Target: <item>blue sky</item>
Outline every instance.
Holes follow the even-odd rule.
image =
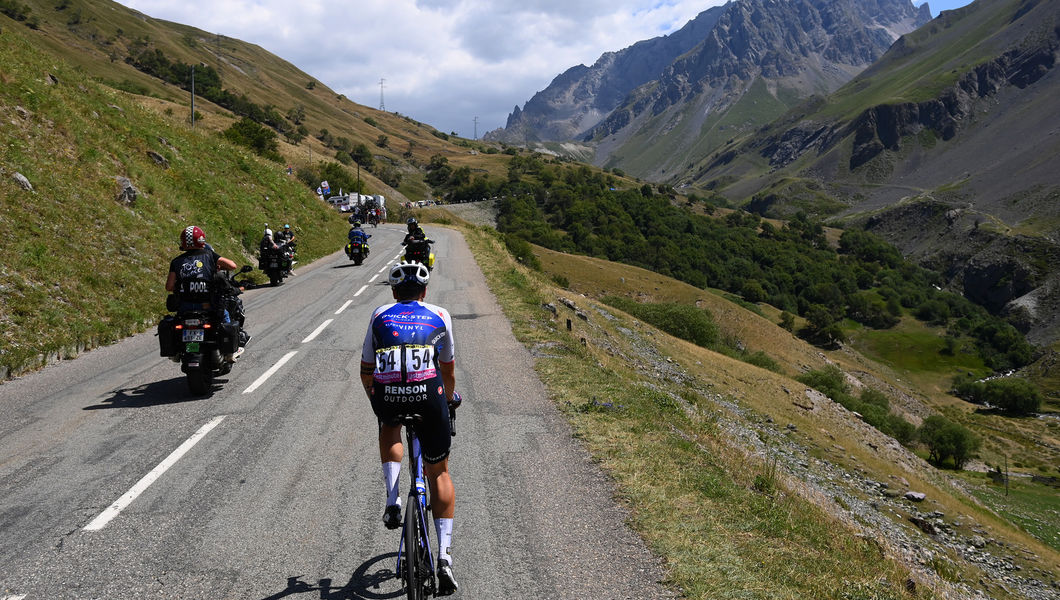
[[[127,6],[155,18],[172,21],[256,44],[275,54],[356,103],[379,108],[381,78],[385,80],[382,90],[386,109],[466,137],[481,137],[485,132],[504,126],[508,114],[547,86],[553,78],[574,65],[591,65],[605,52],[616,51],[640,41],[676,31],[701,12],[727,0],[354,0],[212,0],[117,0]],[[929,0],[933,13],[967,4],[969,0]]]
[[[970,3],[970,0],[929,0],[929,4],[933,16],[938,16],[939,12],[943,10],[949,10],[962,7]],[[915,6],[920,6],[924,2],[918,1],[914,1]]]

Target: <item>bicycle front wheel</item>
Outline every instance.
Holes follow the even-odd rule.
[[[427,585],[428,575],[427,538],[424,530],[420,502],[414,497],[410,497],[405,513],[404,532],[404,546],[405,558],[404,581],[408,600],[422,600],[426,597],[425,590]]]

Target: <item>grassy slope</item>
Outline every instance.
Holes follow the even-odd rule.
[[[255,103],[276,105],[282,113],[298,105],[306,106],[306,125],[313,134],[296,146],[280,141],[280,152],[296,168],[332,159],[335,153],[314,136],[321,130],[368,145],[379,163],[393,165],[403,176],[397,191],[361,169],[369,193],[383,193],[393,202],[426,197],[422,168],[435,153],[445,155],[454,167],[469,166],[473,173],[506,174],[506,156],[471,153],[473,145],[465,140],[445,141],[434,129],[403,116],[359,106],[317,82],[311,91],[306,86],[313,78],[259,47],[177,24],[156,20],[106,0],[86,0],[57,11],[58,3],[30,0],[31,15],[40,21],[35,31],[0,14],[0,227],[7,231],[0,275],[0,379],[151,326],[162,311],[162,283],[180,229],[190,223],[200,224],[217,250],[239,262],[252,262],[263,223],[290,222],[299,235],[302,263],[341,247],[345,221],[322,206],[303,184],[282,175],[282,167],[222,142],[216,134],[237,120],[233,114],[199,97],[196,102],[197,122],[190,130],[188,93],[132,69],[123,60],[132,41],[146,36],[173,61],[218,65],[224,87],[249,96]],[[128,177],[143,194],[133,207],[118,204],[116,176]],[[12,178],[16,172],[27,176],[36,190],[25,193]],[[168,170],[155,165],[146,152],[157,152],[171,162]],[[382,134],[390,140],[385,149],[375,143]]]
[[[932,467],[868,449],[863,426],[844,411],[800,409],[791,398],[805,388],[789,376],[832,360],[849,372],[867,372],[899,388],[905,387],[892,371],[850,351],[823,354],[750,312],[706,292],[642,270],[588,258],[537,250],[545,272],[539,275],[515,264],[483,228],[465,232],[519,339],[535,354],[537,371],[587,447],[616,479],[619,496],[631,506],[634,526],[667,562],[672,582],[691,598],[896,598],[933,597],[922,585],[916,594],[900,591],[911,567],[889,557],[886,561],[832,498],[820,498],[794,478],[779,474],[773,482],[770,462],[726,425],[731,420],[795,425],[799,434],[791,434],[811,453],[883,482],[902,476],[916,489],[925,489],[948,519],[977,523],[996,537],[1033,550],[1041,559],[1033,565],[1058,573],[1060,553],[1048,548],[985,509]],[[780,363],[785,374],[771,373],[672,338],[592,299],[617,292],[647,296],[656,301],[695,302],[710,309],[724,334],[739,336],[751,349],[764,349]],[[936,565],[947,579],[975,584],[976,568],[966,564],[942,562]],[[660,372],[640,358],[646,345],[659,362],[678,365],[678,372]],[[578,319],[557,301],[560,297],[574,299],[588,319]],[[562,311],[557,320],[541,309],[541,302],[554,302]],[[569,279],[569,290],[557,289],[550,279],[557,274]],[[987,502],[1004,510],[1008,503],[995,497]],[[1057,520],[1046,518],[1044,526],[1055,532]],[[1026,503],[1010,506],[1010,510],[1027,512]],[[575,329],[567,333],[564,320],[570,317]],[[771,444],[769,434],[760,433],[768,451]],[[603,318],[600,308],[617,318]]]
[[[500,156],[471,155],[465,140],[446,141],[434,135],[436,129],[394,113],[380,111],[354,103],[276,55],[256,45],[167,21],[157,20],[107,0],[80,0],[61,12],[51,0],[27,0],[33,14],[42,20],[41,31],[31,36],[32,43],[61,57],[86,75],[115,87],[137,90],[153,108],[171,109],[182,118],[190,114],[188,93],[142,73],[123,62],[133,41],[145,36],[171,60],[191,64],[205,63],[218,69],[224,88],[246,95],[258,104],[276,106],[282,114],[299,105],[306,107],[305,123],[311,134],[296,147],[281,141],[281,154],[295,167],[334,157],[335,150],[327,148],[315,136],[322,130],[367,145],[379,161],[395,165],[403,174],[402,184],[395,191],[362,168],[361,175],[368,183],[368,191],[400,199],[422,199],[428,191],[416,166],[426,164],[434,154],[446,155],[455,166],[471,166],[503,177],[506,168]],[[227,127],[234,120],[230,113],[198,97],[196,107],[203,119],[197,126],[216,131]],[[386,148],[375,144],[381,134],[390,138]],[[73,11],[80,11],[78,23],[70,24]]]
[[[29,32],[5,28],[0,39],[0,137],[6,142],[0,145],[0,229],[5,230],[5,260],[0,272],[0,323],[0,367],[15,369],[38,365],[45,356],[74,354],[82,347],[108,342],[151,325],[163,311],[163,285],[169,259],[176,255],[178,234],[188,223],[202,226],[215,249],[243,264],[252,262],[264,222],[291,222],[300,239],[299,251],[305,261],[339,249],[346,227],[343,219],[277,166],[225,143],[205,129],[190,130],[178,119],[167,119],[140,106],[135,98],[96,83],[47,54],[36,51],[27,39]],[[127,177],[143,194],[130,207],[118,201],[117,177]],[[30,180],[35,190],[23,191],[12,177],[17,171]],[[169,169],[159,166],[147,155],[152,150],[169,160]]]

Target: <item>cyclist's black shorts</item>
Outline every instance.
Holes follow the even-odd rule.
[[[381,425],[394,425],[398,423],[398,417],[403,414],[419,414],[423,419],[416,429],[421,446],[424,460],[433,464],[443,461],[450,455],[451,437],[449,418],[449,412],[440,376],[426,381],[410,383],[383,384],[375,381],[371,401],[373,409]]]

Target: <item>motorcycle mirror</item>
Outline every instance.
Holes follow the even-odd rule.
[[[243,265],[239,271],[239,273],[244,273],[249,272],[253,270],[253,267],[250,265]]]

